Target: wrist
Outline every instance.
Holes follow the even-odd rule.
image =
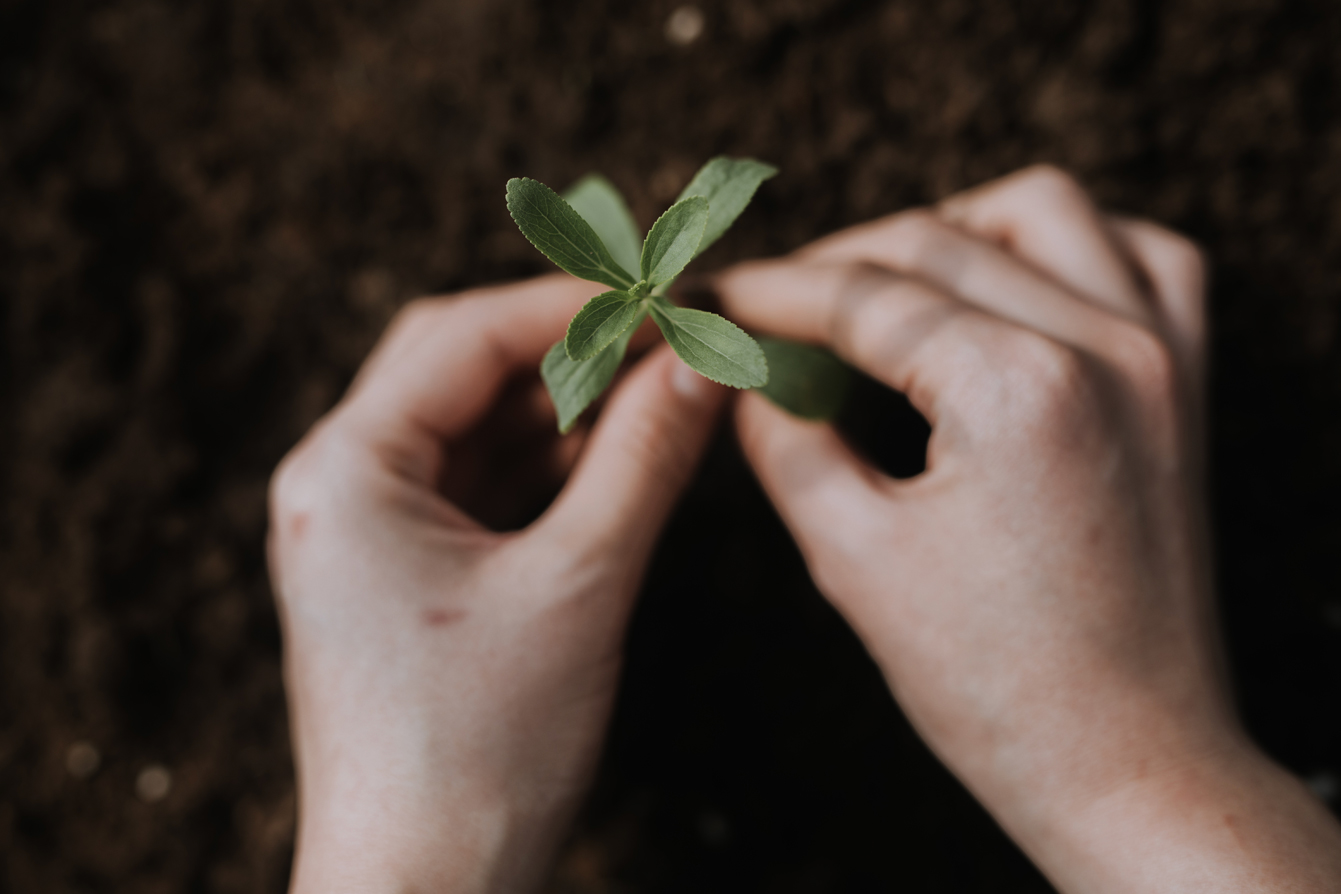
[[[1021,797],[992,811],[1060,891],[1125,892],[1278,890],[1341,891],[1341,830],[1321,803],[1297,780],[1266,757],[1242,735],[1228,733],[1186,741],[1178,752],[1144,749],[1128,757],[1125,768],[1103,780],[1058,781],[1049,794],[1045,786],[1037,797]]]
[[[300,822],[292,888],[293,892],[393,892],[450,891],[465,894],[493,894],[531,891],[539,888],[564,830],[569,811],[530,812],[497,794],[419,786],[411,780],[383,780],[375,786],[341,785],[305,791],[300,806]]]

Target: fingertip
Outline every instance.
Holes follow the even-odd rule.
[[[735,420],[738,439],[747,458],[759,472],[766,468],[770,471],[780,463],[777,453],[791,448],[795,444],[809,439],[823,423],[808,422],[792,417],[761,394],[751,392],[741,396],[735,408]]]
[[[711,281],[728,317],[745,328],[777,336],[822,344],[828,344],[830,316],[853,272],[851,265],[805,262],[789,259],[745,262],[719,273]]]
[[[671,351],[665,350],[669,357],[664,362],[667,367],[667,374],[671,391],[681,400],[692,406],[714,407],[721,404],[728,394],[728,388],[708,379],[692,369]]]
[[[732,389],[709,380],[685,364],[668,345],[662,344],[652,350],[613,388],[605,409],[596,423],[596,434],[603,427],[622,425],[622,418],[636,418],[669,432],[677,432],[690,421],[714,414]]]
[[[756,286],[762,278],[766,279],[769,270],[768,262],[755,260],[739,263],[708,276],[704,280],[705,285],[717,295],[726,313],[733,318],[740,312],[742,303],[749,305],[749,296],[756,290]]]
[[[744,451],[749,458],[763,446],[765,435],[770,423],[769,416],[779,411],[761,394],[747,393],[741,396],[734,409],[734,418],[738,438]]]

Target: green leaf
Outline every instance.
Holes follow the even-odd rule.
[[[854,380],[852,370],[828,350],[811,345],[761,336],[758,341],[767,359],[769,374],[768,382],[758,390],[779,407],[799,417],[818,420],[832,419],[840,412]]]
[[[776,167],[751,159],[736,159],[720,156],[705,164],[680,194],[679,200],[694,196],[701,196],[707,200],[711,210],[708,222],[695,254],[701,254],[727,230],[749,203],[760,184],[777,173]]]
[[[640,232],[623,198],[615,186],[599,174],[589,174],[565,191],[562,196],[574,210],[585,219],[608,249],[614,259],[623,269],[631,271],[638,269],[640,254]]]
[[[651,304],[651,314],[669,344],[687,365],[711,380],[737,388],[750,388],[764,385],[770,379],[767,361],[760,346],[739,327],[718,315],[698,310],[677,307],[657,297]]]
[[[586,221],[555,192],[543,184],[529,178],[513,178],[508,181],[506,191],[509,212],[529,241],[558,266],[577,277],[605,284],[617,289],[627,289],[635,284],[633,277],[613,259],[608,249]]]
[[[643,243],[640,267],[643,280],[653,286],[670,280],[677,276],[695,255],[710,215],[708,200],[697,195],[677,202],[656,221]]]
[[[584,409],[609,386],[625,355],[630,340],[641,321],[641,316],[613,342],[602,351],[585,361],[573,361],[568,357],[563,340],[553,345],[542,362],[541,374],[557,413],[559,432],[568,433]]]
[[[627,292],[618,290],[603,293],[590,300],[572,319],[568,327],[565,343],[567,356],[572,360],[581,361],[592,357],[608,346],[625,331],[642,312],[640,301]]]

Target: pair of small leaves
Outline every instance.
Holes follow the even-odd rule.
[[[563,269],[581,278],[603,283],[621,291],[641,286],[649,289],[673,279],[695,256],[709,220],[709,202],[701,196],[690,196],[676,203],[659,218],[643,243],[638,266],[639,275],[637,279],[613,256],[604,241],[571,205],[547,186],[529,178],[514,178],[507,183],[507,201],[510,212],[526,237],[543,253]],[[627,262],[627,238],[616,240]]]
[[[568,273],[613,287],[588,303],[571,322],[567,338],[550,349],[542,365],[542,374],[557,410],[560,431],[568,431],[582,411],[607,387],[622,361],[632,335],[649,312],[671,346],[686,363],[710,379],[742,389],[772,384],[770,369],[776,355],[785,368],[775,387],[764,387],[764,393],[781,406],[814,418],[814,395],[806,391],[811,365],[823,374],[837,359],[816,362],[815,350],[770,352],[729,321],[708,312],[676,307],[660,295],[688,263],[721,236],[745,208],[760,184],[777,170],[754,160],[718,158],[703,166],[670,209],[660,217],[639,249],[636,225],[617,189],[596,174],[584,178],[562,198],[535,180],[513,179],[507,185],[508,208],[527,239]],[[788,404],[794,392],[799,398],[795,409]],[[635,282],[631,270],[637,268],[640,278]]]
[[[642,266],[638,228],[619,191],[605,178],[594,173],[579,180],[561,198],[546,188],[539,192],[526,184],[541,184],[521,178],[508,183],[508,208],[528,239],[557,264],[577,276],[625,290],[634,284],[630,272]],[[708,202],[709,217],[692,257],[702,253],[725,233],[748,205],[761,183],[777,174],[777,168],[751,159],[714,158],[702,167],[677,198],[676,203],[697,196]],[[573,234],[582,234],[576,246],[564,247],[568,237],[559,237],[559,226],[570,227]],[[576,250],[581,255],[571,263],[586,270],[580,274],[559,258]],[[575,222],[555,201],[564,202],[579,218]],[[533,213],[553,220],[536,220],[534,225],[520,219],[533,217]],[[594,243],[583,231],[584,222],[595,237]],[[614,282],[593,273],[618,276]],[[555,252],[546,246],[556,241]]]
[[[559,267],[580,278],[605,284],[614,289],[630,289],[637,281],[612,256],[605,244],[586,221],[561,197],[543,184],[528,178],[513,178],[507,182],[507,205],[510,213],[528,240]]]
[[[764,349],[738,327],[718,315],[698,310],[677,307],[658,297],[636,302],[637,311],[630,324],[605,348],[584,361],[572,361],[562,340],[552,346],[542,364],[541,373],[555,406],[560,432],[568,432],[584,409],[603,392],[613,378],[625,355],[632,336],[649,312],[672,348],[682,357],[693,357],[692,367],[714,381],[740,388],[757,387],[769,381],[769,368]],[[795,377],[784,376],[784,383]]]
[[[565,342],[568,357],[576,362],[590,359],[613,343],[635,320],[646,312],[643,296],[677,276],[694,256],[709,218],[709,207],[705,198],[693,196],[676,203],[659,218],[643,243],[639,267],[642,278],[631,290],[614,290],[595,296],[571,321]]]
[[[769,365],[764,351],[756,341],[733,323],[716,314],[673,305],[661,297],[631,300],[626,292],[608,292],[593,298],[571,322],[564,345],[568,358],[579,363],[599,356],[613,343],[634,328],[649,312],[668,343],[688,365],[711,380],[737,388],[763,387],[769,380]]]
[[[641,250],[638,229],[633,217],[618,190],[606,179],[598,174],[590,174],[580,180],[566,191],[562,197],[590,226],[612,255],[615,261],[626,271],[639,267]]]
[[[753,160],[720,157],[707,163],[684,189],[674,205],[658,219],[644,240],[637,265],[644,284],[653,289],[673,280],[689,262],[724,234],[750,201],[762,182],[776,174],[776,168]],[[734,325],[728,330],[707,321],[695,321],[685,331],[701,331],[714,342],[712,349],[696,338],[666,336],[671,345],[682,344],[706,361],[703,369],[691,364],[709,378],[739,387],[753,387],[767,380],[767,367],[757,346]],[[636,227],[619,193],[604,179],[589,175],[569,192],[569,205],[590,224],[593,236],[609,249],[615,264],[630,263],[636,242]],[[576,361],[587,360],[612,343],[640,312],[638,294],[618,289],[596,297],[572,320],[566,342],[569,357]],[[523,182],[518,189],[535,189]],[[740,357],[729,354],[739,346]],[[582,213],[584,205],[591,210],[590,215]],[[725,353],[725,360],[719,362],[718,353]]]
[[[576,362],[569,358],[563,341],[555,342],[542,362],[541,374],[553,401],[558,418],[558,426],[561,433],[568,432],[586,407],[602,393],[612,380],[623,360],[632,336],[641,322],[641,317],[603,351],[586,361]]]

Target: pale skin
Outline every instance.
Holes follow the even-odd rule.
[[[1235,717],[1218,644],[1202,493],[1203,263],[1189,242],[1153,224],[1103,214],[1069,177],[1045,167],[1022,172],[944,202],[838,233],[783,259],[738,266],[713,281],[730,317],[748,328],[827,346],[908,397],[933,425],[926,473],[900,482],[875,471],[827,425],[795,420],[752,393],[735,401],[734,418],[745,455],[794,536],[821,591],[855,627],[919,732],[1062,892],[1341,892],[1341,830],[1323,806],[1249,741]],[[653,543],[707,441],[726,392],[691,373],[663,347],[648,353],[616,387],[592,429],[556,440],[542,394],[503,383],[535,365],[594,287],[561,276],[414,305],[396,321],[342,403],[286,458],[272,485],[272,572],[281,607],[301,801],[294,891],[521,892],[538,888],[593,771],[618,678],[624,627]],[[475,520],[518,501],[519,468],[568,478],[555,502],[529,526],[499,534]]]

